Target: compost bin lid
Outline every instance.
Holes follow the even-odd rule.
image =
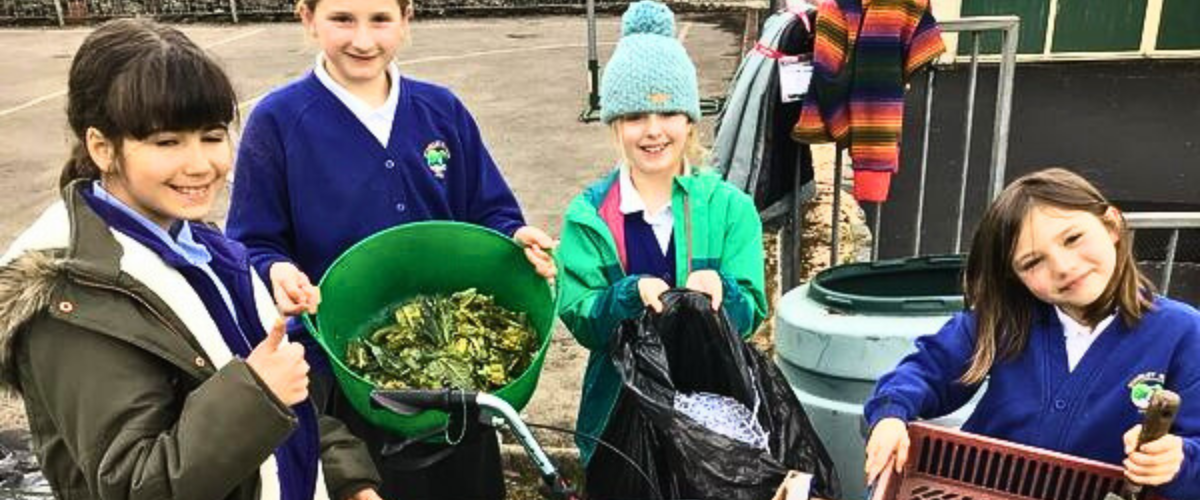
[[[925,256],[910,258],[840,265],[821,271],[808,286],[808,297],[817,303],[848,313],[911,315],[916,314],[943,315],[961,311],[964,306],[961,275],[965,264],[965,255],[955,254]]]

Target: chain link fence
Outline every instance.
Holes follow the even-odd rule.
[[[24,21],[36,23],[40,22],[45,23],[56,22],[58,16],[52,2],[13,0],[0,0],[0,20],[9,23]]]
[[[225,22],[287,20],[293,17],[295,0],[0,0],[0,25],[59,26],[91,24],[118,17],[150,17],[165,21],[192,21]],[[442,15],[478,13],[577,13],[585,11],[586,0],[421,0],[414,3],[419,15]],[[695,4],[686,1],[681,4],[670,2],[684,8],[676,10],[718,10],[739,7],[738,2],[729,3]],[[629,1],[605,1],[594,4],[598,12],[621,12]]]
[[[277,16],[291,15],[293,3],[286,0],[0,0],[0,23],[7,25],[72,25],[87,24],[120,17],[152,17],[167,20],[194,20],[235,21],[238,14]]]

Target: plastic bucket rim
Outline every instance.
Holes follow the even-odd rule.
[[[318,288],[324,285],[329,275],[357,249],[364,246],[377,236],[397,231],[417,229],[428,226],[453,227],[462,228],[500,239],[522,251],[521,246],[511,238],[489,227],[457,221],[441,220],[428,220],[408,223],[379,231],[357,242],[342,252],[326,270],[318,284]],[[321,331],[320,313],[319,308],[317,314],[301,313],[301,320],[309,334],[314,338],[321,347],[331,365],[335,374],[339,370],[360,383],[374,388],[373,384],[345,365],[340,356],[333,352]],[[559,299],[558,288],[547,283],[549,289],[552,315],[544,335],[536,331],[541,338],[538,347],[529,365],[522,373],[496,392],[501,395],[512,385],[518,381],[533,376],[540,378],[540,370],[536,373],[532,370],[540,361],[544,362],[548,348],[553,336],[553,326]],[[411,416],[415,418],[432,412],[442,414],[446,413],[438,410],[427,410]]]

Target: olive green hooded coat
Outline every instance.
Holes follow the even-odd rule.
[[[16,240],[0,261],[0,384],[21,393],[30,424],[35,452],[57,499],[268,499],[277,488],[272,454],[295,427],[298,420],[290,408],[274,397],[245,362],[234,357],[217,367],[198,339],[219,333],[198,297],[179,273],[165,264],[152,251],[105,225],[76,191],[87,183],[75,183],[64,189],[63,200],[53,205]],[[321,416],[321,458],[324,481],[330,498],[339,500],[380,481],[364,446],[336,420]],[[261,319],[270,321],[274,312],[266,287],[255,279]]]

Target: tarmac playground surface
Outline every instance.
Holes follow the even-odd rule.
[[[589,95],[585,16],[512,17],[421,20],[419,15],[412,27],[412,42],[397,55],[402,74],[447,86],[459,96],[478,121],[487,144],[522,206],[528,221],[556,235],[565,209],[572,196],[612,167],[616,153],[608,127],[597,122],[585,124],[577,120]],[[72,56],[91,28],[67,29],[0,29],[0,175],[0,241],[4,248],[57,197],[57,179],[72,142],[65,118],[67,76]],[[304,75],[312,66],[317,47],[306,38],[298,22],[233,25],[179,25],[180,29],[215,56],[229,72],[242,103],[241,116],[245,120],[256,101],[269,90]],[[741,11],[678,15],[677,32],[697,66],[702,98],[722,96],[740,60],[745,16]],[[573,428],[587,353],[558,325],[536,395],[523,413],[530,421]],[[600,63],[606,61],[619,36],[619,17],[604,14],[596,22]],[[23,426],[23,411],[18,399],[0,398],[0,429]],[[569,437],[538,433],[543,445],[572,447]],[[226,208],[223,200],[210,219],[222,223]],[[705,117],[701,130],[711,131],[713,117]]]

